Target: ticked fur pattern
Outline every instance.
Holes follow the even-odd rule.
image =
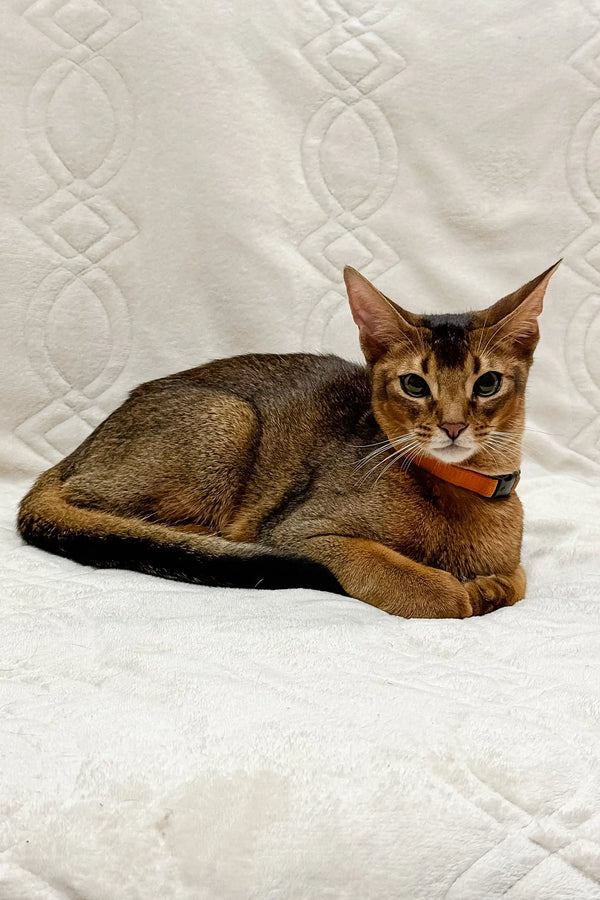
[[[424,457],[492,476],[519,470],[525,409],[525,387],[539,333],[538,322],[545,290],[558,264],[487,309],[460,315],[420,315],[400,307],[352,268],[344,270],[348,298],[366,360],[362,366],[335,357],[309,354],[251,355],[219,360],[139,386],[75,451],[39,478],[22,502],[18,519],[19,532],[31,544],[91,566],[124,568],[195,583],[264,589],[304,587],[347,594],[392,614],[408,617],[467,617],[521,601],[527,584],[521,564],[522,510],[517,494],[493,501],[442,480],[418,465]]]

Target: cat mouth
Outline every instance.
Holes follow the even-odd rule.
[[[476,449],[475,447],[461,445],[453,442],[441,447],[432,447],[428,448],[428,452],[434,457],[443,462],[457,464],[466,460],[473,455]]]

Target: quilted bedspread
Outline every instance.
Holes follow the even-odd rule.
[[[401,620],[352,599],[319,593],[218,590],[170,583],[131,573],[93,571],[23,546],[13,530],[15,488],[8,490],[2,518],[3,553],[0,688],[1,821],[0,896],[4,900],[46,900],[129,898],[399,898],[595,900],[600,897],[600,582],[598,562],[600,492],[573,481],[556,488],[551,477],[530,478],[523,489],[529,521],[525,560],[530,576],[529,596],[516,607],[470,621]]]
[[[0,900],[322,900],[600,900],[600,40],[599,0],[510,0],[503,2],[392,0],[2,0],[0,21]],[[331,351],[356,359],[359,346],[342,289],[341,268],[349,262],[409,309],[439,313],[487,305],[563,257],[549,290],[530,385],[521,496],[526,512],[523,558],[529,577],[528,597],[514,607],[466,621],[403,621],[349,598],[308,591],[263,592],[200,588],[126,572],[90,570],[24,545],[13,527],[18,501],[37,473],[74,448],[139,382],[218,357],[243,352]]]

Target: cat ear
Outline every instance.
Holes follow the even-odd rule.
[[[506,296],[487,309],[478,314],[479,326],[490,330],[495,341],[513,343],[527,352],[533,351],[539,337],[538,317],[542,311],[544,296],[550,279],[562,261],[560,260],[547,270],[514,292]]]
[[[344,279],[353,318],[359,329],[360,344],[368,363],[373,364],[392,344],[401,342],[409,330],[413,330],[413,315],[403,310],[384,295],[362,275],[352,267],[346,266],[344,270]]]

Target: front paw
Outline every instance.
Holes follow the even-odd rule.
[[[477,576],[472,580],[464,583],[473,609],[473,615],[482,615],[505,606],[512,606],[525,596],[526,580],[524,570],[519,566],[517,570],[510,575],[487,575]]]

